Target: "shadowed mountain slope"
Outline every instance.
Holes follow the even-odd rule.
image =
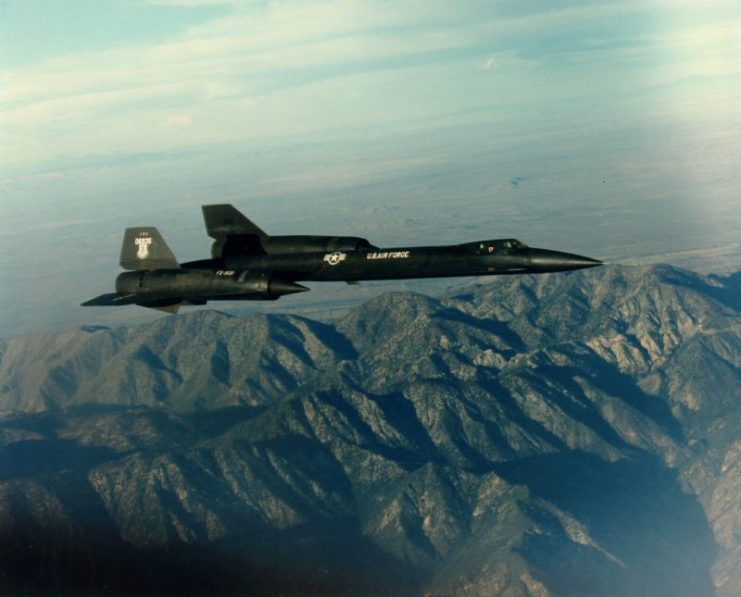
[[[212,311],[200,311],[132,328],[91,328],[0,342],[0,586],[13,592],[149,591],[329,594],[348,593],[555,595],[733,595],[741,589],[738,496],[741,492],[739,277],[704,277],[666,266],[610,267],[564,275],[507,278],[438,299],[410,293],[385,293],[331,324],[282,315],[234,317]]]

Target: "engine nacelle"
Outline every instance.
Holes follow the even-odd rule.
[[[275,300],[285,295],[308,291],[309,289],[306,287],[291,281],[285,280],[260,273],[256,274],[251,274],[247,272],[235,273],[238,291],[246,300]]]
[[[264,255],[266,252],[261,245],[259,237],[252,235],[230,235],[219,238],[212,244],[211,253],[212,257],[216,259],[220,258],[235,257],[251,255]]]
[[[119,294],[140,296],[144,298],[158,298],[166,297],[184,300],[274,300],[284,295],[307,291],[306,287],[291,281],[273,277],[266,274],[231,270],[170,270],[161,270],[126,272],[119,275],[116,281],[116,289]]]

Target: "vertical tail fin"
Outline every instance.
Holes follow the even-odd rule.
[[[222,258],[230,256],[265,254],[263,243],[269,237],[266,233],[230,204],[202,205],[203,215],[208,235],[215,239],[211,250],[213,258]]]
[[[158,231],[156,227],[136,227],[126,229],[120,256],[120,264],[123,269],[132,270],[148,270],[178,268],[178,263],[174,255]]]
[[[203,215],[208,235],[217,240],[227,236],[238,235],[255,235],[262,241],[268,236],[265,232],[230,204],[215,204],[202,206]]]

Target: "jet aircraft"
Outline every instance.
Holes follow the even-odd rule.
[[[297,282],[342,281],[350,284],[366,280],[379,280],[559,272],[599,266],[602,262],[587,257],[544,249],[531,248],[516,239],[483,240],[456,245],[380,248],[363,238],[347,236],[270,236],[230,204],[202,206],[207,233],[214,239],[211,258],[180,264],[155,227],[126,228],[120,256],[120,266],[127,271],[118,276],[115,284],[116,292],[105,294],[84,302],[82,306],[113,306],[133,304],[176,313],[181,305],[203,305],[212,300],[274,300],[286,295],[310,290]]]

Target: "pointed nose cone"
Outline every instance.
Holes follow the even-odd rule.
[[[530,260],[533,271],[538,272],[550,272],[574,270],[598,266],[603,263],[598,260],[578,255],[542,249],[531,249],[531,253]]]
[[[308,291],[310,289],[294,282],[276,279],[270,281],[270,294],[275,297]]]

